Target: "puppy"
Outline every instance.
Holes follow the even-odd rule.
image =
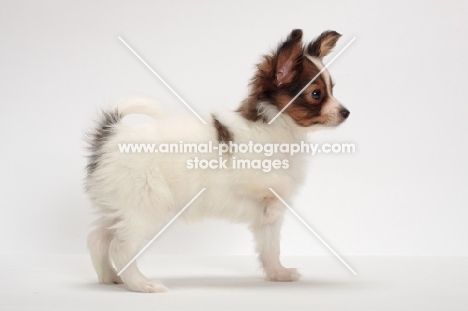
[[[161,283],[147,279],[133,262],[119,277],[115,271],[121,271],[139,251],[146,240],[154,236],[164,226],[202,189],[207,188],[180,216],[185,222],[213,217],[247,225],[253,234],[259,259],[268,280],[275,281],[296,281],[300,276],[296,269],[286,268],[280,262],[280,233],[285,207],[269,189],[273,189],[287,202],[305,179],[305,154],[276,153],[273,158],[288,165],[267,171],[253,168],[204,169],[190,167],[186,164],[195,158],[207,160],[218,159],[218,153],[188,153],[124,152],[117,146],[124,143],[211,143],[216,147],[226,143],[297,143],[305,140],[308,133],[314,129],[339,126],[350,114],[333,96],[333,83],[326,70],[311,84],[270,124],[281,109],[324,68],[322,59],[332,50],[340,36],[336,31],[327,31],[308,44],[302,44],[302,30],[293,30],[285,41],[259,63],[251,83],[249,95],[235,111],[205,116],[208,126],[196,119],[165,116],[157,104],[148,99],[132,98],[121,102],[116,108],[102,113],[100,124],[90,133],[89,146],[91,153],[87,167],[86,190],[101,217],[96,222],[97,228],[89,234],[88,245],[94,267],[100,282],[105,284],[122,283],[131,291],[146,292],[162,292],[168,290]],[[129,114],[144,114],[155,118],[155,123],[130,125],[120,121]],[[258,158],[263,161],[272,158],[261,154],[246,153],[241,155],[231,152],[221,156],[230,161]]]

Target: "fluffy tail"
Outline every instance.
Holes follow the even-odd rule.
[[[125,100],[121,102],[117,105],[117,111],[116,111],[119,115],[120,119],[128,115],[133,114],[141,114],[156,118],[161,117],[162,113],[159,107],[155,101],[151,99],[147,98],[140,98],[130,98]]]
[[[124,117],[131,114],[143,114],[155,118],[159,117],[163,114],[154,100],[146,98],[133,98],[129,98],[119,103],[116,108],[103,110],[102,115],[97,127],[88,134],[88,148],[90,152],[87,168],[88,177],[94,172],[98,166],[102,155],[102,147],[106,142],[114,133],[114,126],[119,123],[122,119]]]

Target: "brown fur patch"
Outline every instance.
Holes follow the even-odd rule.
[[[255,121],[259,120],[260,117],[257,110],[257,105],[258,103],[253,94],[246,99],[244,100],[240,106],[236,111],[237,112],[241,114],[247,120],[255,122]]]
[[[212,113],[213,123],[213,124],[217,132],[217,136],[218,142],[222,143],[226,143],[230,141],[233,141],[233,135],[225,125],[223,125]]]

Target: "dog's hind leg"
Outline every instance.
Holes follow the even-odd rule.
[[[133,258],[137,254],[144,239],[135,235],[129,235],[127,234],[121,237],[116,236],[111,243],[110,250],[110,254],[117,270],[120,272]],[[126,268],[120,275],[127,288],[131,291],[153,293],[164,292],[168,290],[164,285],[157,281],[153,280],[149,280],[140,272],[135,259],[135,261]]]
[[[92,262],[95,269],[98,275],[99,282],[105,284],[118,284],[122,283],[122,281],[114,269],[110,260],[109,254],[109,250],[110,244],[113,238],[112,232],[104,226],[100,226],[93,231],[88,235],[88,248],[91,255]]]

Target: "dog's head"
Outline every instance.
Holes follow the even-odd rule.
[[[327,69],[318,75],[324,67],[322,60],[333,48],[341,35],[334,31],[326,31],[310,43],[304,46],[302,40],[302,30],[297,29],[292,31],[285,41],[279,44],[278,48],[271,54],[264,56],[263,60],[258,66],[251,84],[251,92],[238,111],[246,118],[253,121],[261,119],[267,123],[273,116],[268,116],[262,113],[260,105],[274,105],[276,113],[282,110],[315,76],[315,80],[282,112],[291,117],[298,126],[305,127],[313,127],[324,126],[331,127],[339,125],[351,114],[333,95],[333,83]]]

